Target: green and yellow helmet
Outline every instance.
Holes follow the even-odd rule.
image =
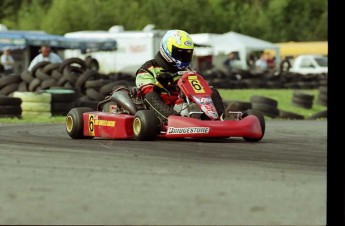
[[[192,59],[194,47],[194,44],[192,39],[188,33],[182,30],[169,30],[163,37],[161,42],[160,49],[161,54],[167,62],[178,69],[183,70],[188,67]]]

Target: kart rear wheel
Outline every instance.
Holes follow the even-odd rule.
[[[93,109],[88,107],[78,107],[70,110],[66,116],[66,123],[65,121],[66,130],[69,136],[74,139],[91,139],[94,137],[90,136],[84,136],[83,132],[84,126],[83,113],[93,111]]]
[[[252,115],[256,116],[259,120],[261,127],[262,132],[262,136],[258,138],[243,137],[244,140],[250,142],[256,142],[260,141],[263,137],[265,132],[265,121],[264,116],[260,111],[252,109],[250,109],[248,110],[243,112],[242,118],[244,118],[250,115]]]
[[[160,121],[156,116],[154,111],[152,110],[139,110],[141,111],[137,111],[134,117],[133,123],[133,127],[134,135],[137,140],[146,141],[151,140],[151,141],[155,140],[160,131]]]

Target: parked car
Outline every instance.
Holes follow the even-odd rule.
[[[328,72],[328,57],[323,55],[319,55],[313,54],[315,55],[300,55],[296,57],[297,58],[293,60],[291,67],[289,71],[292,72],[302,74],[327,74]]]

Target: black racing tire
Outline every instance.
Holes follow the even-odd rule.
[[[16,97],[0,96],[0,106],[21,106],[19,105],[23,102],[22,101],[21,99]]]
[[[312,102],[314,99],[314,95],[312,95],[298,91],[295,91],[293,94],[293,98],[297,98],[303,100]]]
[[[306,118],[308,120],[313,120],[323,118],[327,118],[327,108],[326,110],[320,111],[316,113],[315,113],[312,115]]]
[[[65,67],[63,71],[63,77],[72,84],[75,85],[81,73],[78,73],[74,71],[72,71],[70,67]]]
[[[108,84],[108,81],[103,79],[100,79],[96,80],[89,80],[84,83],[84,87],[87,89],[88,88],[94,88],[98,90],[104,85]]]
[[[14,84],[9,84],[4,87],[0,88],[0,94],[9,95],[17,90],[19,85],[18,83],[12,83]]]
[[[258,110],[265,115],[271,118],[275,118],[279,116],[279,112],[278,108],[271,106],[273,105],[268,105],[268,104],[252,102],[252,109]]]
[[[85,136],[83,133],[84,126],[83,113],[93,111],[93,109],[88,107],[77,107],[79,108],[74,108],[69,111],[66,116],[66,120],[65,125],[67,134],[72,138],[75,139],[91,139],[94,137],[90,136]]]
[[[84,83],[88,80],[93,80],[98,79],[99,75],[98,77],[98,72],[93,70],[88,70],[86,71],[78,77],[78,80],[76,81],[75,86],[78,90],[78,91],[82,92],[84,89]]]
[[[35,76],[36,74],[36,78],[41,79],[39,80],[44,81],[51,78],[49,74],[46,74],[43,70],[43,68],[38,68],[36,71]]]
[[[0,90],[3,86],[4,87],[10,84],[16,83],[20,83],[22,80],[20,76],[21,75],[14,74],[10,74],[12,75],[3,76],[5,77],[0,77]]]
[[[259,120],[261,127],[262,132],[262,136],[258,138],[243,137],[244,140],[248,142],[256,142],[261,141],[265,133],[265,122],[264,115],[259,111],[252,109],[250,109],[244,112],[243,113],[242,118],[244,118],[250,115],[252,115],[256,116]]]
[[[43,72],[44,72],[49,75],[53,74],[52,73],[52,71],[57,70],[60,68],[61,64],[62,63],[51,63],[49,64],[45,66],[44,65]]]
[[[42,90],[47,89],[51,87],[56,86],[57,82],[56,79],[52,78],[48,78],[50,79],[47,79],[43,81],[42,81],[40,85]]]
[[[58,80],[64,75],[62,73],[57,70],[53,70],[51,73],[51,77],[57,80]]]
[[[77,67],[80,67],[83,72],[85,72],[87,68],[85,61],[77,57],[74,57],[66,59],[61,63],[59,71],[62,72],[63,72],[66,67],[68,66],[72,66],[77,65]]]
[[[251,96],[250,101],[252,103],[260,103],[269,105],[275,107],[276,109],[278,105],[278,101],[274,99],[263,96],[259,96],[255,95],[253,96]]]
[[[32,92],[36,91],[36,90],[39,86],[40,88],[41,82],[42,81],[37,78],[34,78],[30,83],[28,89],[31,93]]]
[[[0,115],[13,115],[18,116],[16,115],[21,115],[22,111],[22,110],[21,106],[17,105],[18,106],[1,106],[0,109]]]
[[[108,94],[115,93],[113,92],[121,87],[128,89],[129,89],[129,85],[127,81],[123,80],[119,80],[117,81],[116,81],[112,83],[105,85],[100,88],[100,92],[105,94],[106,95],[110,95]],[[110,84],[114,85],[113,86],[110,91]]]
[[[304,99],[296,97],[293,97],[292,99],[292,103],[294,106],[301,107],[307,109],[311,109],[313,105],[313,101],[311,100]]]
[[[156,116],[154,111],[152,110],[141,110],[137,111],[134,117],[133,124],[133,128],[134,136],[136,140],[145,141],[151,141],[156,140],[158,133],[159,135],[160,129],[160,122],[158,118]]]
[[[29,84],[34,78],[29,71],[25,70],[20,74],[21,79],[27,83]]]
[[[302,120],[306,118],[303,115],[292,112],[281,110],[279,110],[279,116],[278,118],[285,119],[289,119]]]
[[[96,90],[92,88],[87,88],[85,92],[88,97],[92,100],[99,101],[103,100],[105,97],[106,96]]]
[[[100,66],[99,65],[98,61],[95,58],[89,57],[85,59],[85,61],[87,68],[93,70],[98,71]]]
[[[61,77],[57,80],[56,86],[57,85],[59,87],[63,87],[66,82],[67,84],[68,80],[63,76]]]
[[[38,63],[31,69],[30,73],[32,77],[36,78],[36,73],[37,69],[42,67],[42,68],[51,63],[52,62],[47,61],[43,61]]]
[[[18,86],[17,91],[21,92],[25,92],[28,91],[28,85],[25,81],[21,81],[23,82],[20,82]]]

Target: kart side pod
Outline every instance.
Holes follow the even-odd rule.
[[[131,113],[129,114],[135,115],[135,114],[137,111],[138,110],[136,106],[131,99],[129,95],[129,92],[125,90],[120,90],[115,92],[111,95],[111,96],[103,101],[99,102],[98,106],[100,106],[105,103],[109,101],[114,101],[124,109],[128,110]],[[100,110],[99,108],[98,110]]]

